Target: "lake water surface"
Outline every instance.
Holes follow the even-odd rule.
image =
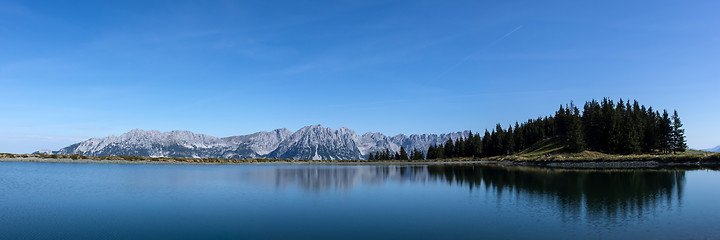
[[[0,162],[0,239],[44,238],[48,239],[163,238],[302,239],[330,238],[335,239],[565,239],[720,239],[720,171],[656,169],[636,170],[579,170],[469,165],[390,166],[204,165],[67,164],[62,163]]]

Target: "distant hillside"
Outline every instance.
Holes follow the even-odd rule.
[[[703,151],[718,152],[720,152],[720,145],[718,146],[717,146],[714,148],[708,149],[704,149]]]

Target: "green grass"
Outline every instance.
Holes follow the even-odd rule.
[[[600,152],[586,150],[578,153],[571,153],[566,151],[568,143],[564,139],[556,138],[546,138],[534,144],[522,152],[515,154],[482,158],[477,160],[502,161],[527,162],[600,162],[623,161],[653,161],[666,163],[671,162],[687,162],[716,161],[720,160],[720,153],[692,150],[680,153],[675,153],[665,154],[661,153],[653,154],[634,154],[626,155],[608,154]],[[551,157],[546,157],[547,152],[551,154]]]
[[[551,157],[544,156],[544,152],[538,151],[533,152],[502,156],[497,156],[479,159],[482,160],[503,161],[526,162],[606,162],[629,161],[653,161],[663,163],[702,162],[707,161],[716,161],[720,160],[720,153],[701,153],[688,151],[688,152],[664,154],[639,154],[621,155],[609,154],[592,151],[585,151],[577,153],[571,153],[557,152],[553,153]],[[555,147],[551,147],[543,149],[558,149]]]
[[[182,158],[160,157],[118,156],[86,156],[74,154],[70,155],[36,154],[20,154],[0,153],[0,158],[33,158],[56,159],[91,160],[101,161],[106,160],[122,160],[134,162],[175,162],[231,164],[258,163],[332,163],[336,162],[353,163],[404,163],[408,162],[417,163],[444,162],[496,161],[527,162],[536,162],[540,163],[551,162],[602,162],[625,161],[654,161],[663,163],[715,162],[720,162],[720,153],[691,150],[683,153],[667,154],[647,154],[617,155],[591,151],[585,151],[578,153],[568,153],[564,151],[566,144],[560,139],[544,139],[521,153],[511,155],[476,158],[471,157],[407,161],[381,160],[377,161],[357,160],[345,160],[341,161],[325,160],[267,159],[231,159],[209,158]],[[544,153],[552,153],[552,157],[546,157]]]
[[[548,138],[541,140],[531,146],[518,154],[521,155],[525,155],[529,156],[538,155],[542,155],[546,153],[557,153],[564,152],[568,144],[564,139],[556,138]]]

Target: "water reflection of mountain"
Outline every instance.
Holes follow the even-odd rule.
[[[354,166],[350,167],[328,166],[309,166],[311,167],[283,168],[275,170],[275,184],[279,187],[284,187],[290,185],[297,184],[303,189],[315,192],[325,190],[344,190],[349,189],[358,184],[381,184],[390,181],[410,181],[414,182],[427,181],[429,176],[426,167],[422,166]]]

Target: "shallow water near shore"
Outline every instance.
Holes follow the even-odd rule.
[[[635,239],[720,238],[720,171],[705,169],[688,170],[670,169],[589,170],[487,165],[337,166],[307,165],[155,165],[10,162],[0,162],[0,239],[43,238],[47,239],[150,238],[184,238],[307,239],[324,238],[347,239],[451,239],[482,238],[525,239],[550,238]]]

